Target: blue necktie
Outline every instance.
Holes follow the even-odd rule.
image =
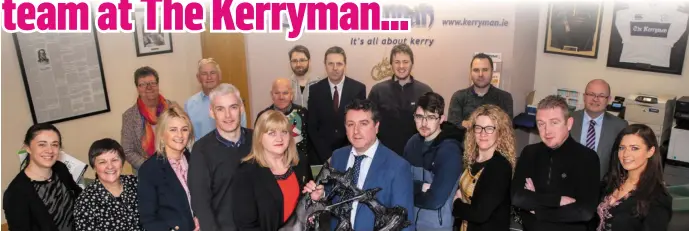
[[[365,155],[361,155],[359,156],[355,156],[355,161],[353,166],[354,170],[354,175],[352,181],[352,182],[355,186],[358,185],[358,181],[360,173],[361,168],[361,164],[363,160],[366,156]]]
[[[595,137],[596,139],[596,134],[595,127],[596,123],[594,120],[590,120],[590,124],[587,133],[586,146],[591,149],[595,151],[596,151],[596,142]]]

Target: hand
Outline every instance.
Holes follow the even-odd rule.
[[[425,183],[423,183],[422,188],[421,190],[423,191],[421,192],[425,192],[430,188],[431,184]]]
[[[310,181],[305,185],[303,190],[302,193],[310,193],[311,199],[314,200],[320,200],[322,196],[323,198],[324,193],[324,189],[323,185],[316,185],[316,184],[313,180],[311,181]]]
[[[570,197],[564,196],[562,196],[560,202],[560,206],[563,206],[571,204],[576,202],[576,200]]]
[[[462,199],[463,201],[463,195],[460,189],[459,188],[456,192],[455,196],[454,197],[453,201],[458,199]]]
[[[535,187],[531,178],[526,178],[525,189],[526,189],[530,191],[535,192]]]
[[[199,222],[197,217],[195,217],[193,218],[195,226],[195,227],[194,231],[199,231],[200,229],[200,227]]]
[[[471,122],[467,120],[463,120],[465,121],[462,121],[461,125],[467,129],[467,130],[470,129],[471,125]]]

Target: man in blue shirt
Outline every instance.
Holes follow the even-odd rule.
[[[220,83],[222,74],[219,64],[212,58],[207,58],[199,61],[198,66],[197,79],[201,85],[202,90],[190,97],[184,105],[184,109],[191,119],[195,134],[195,140],[197,141],[206,134],[215,129],[215,120],[209,115],[210,109],[210,100],[208,95],[210,91],[217,87]],[[245,111],[241,111],[241,127],[246,127],[246,120]]]

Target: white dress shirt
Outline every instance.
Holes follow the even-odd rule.
[[[357,187],[360,189],[363,189],[367,175],[376,152],[379,144],[379,140],[377,138],[373,145],[367,150],[361,154],[366,156],[361,163],[359,175],[357,183]],[[355,156],[360,156],[352,146],[348,160],[346,169],[352,168],[354,164],[355,160]],[[357,201],[353,201],[352,208],[350,219],[352,227],[354,227],[358,203]]]
[[[335,91],[334,87],[337,86],[338,93],[338,97],[339,101],[338,100],[338,105],[339,107],[342,98],[343,84],[345,80],[345,78],[343,75],[341,82],[336,85],[331,82],[329,78],[328,81],[330,88],[330,92],[331,98]]]

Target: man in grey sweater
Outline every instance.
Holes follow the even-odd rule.
[[[491,84],[493,68],[494,64],[490,56],[480,53],[473,57],[470,67],[470,74],[473,84],[468,88],[459,90],[453,94],[450,103],[448,121],[460,127],[466,128],[470,126],[466,120],[471,113],[478,107],[485,104],[493,104],[498,106],[508,114],[513,119],[513,100],[510,93],[495,87]]]

